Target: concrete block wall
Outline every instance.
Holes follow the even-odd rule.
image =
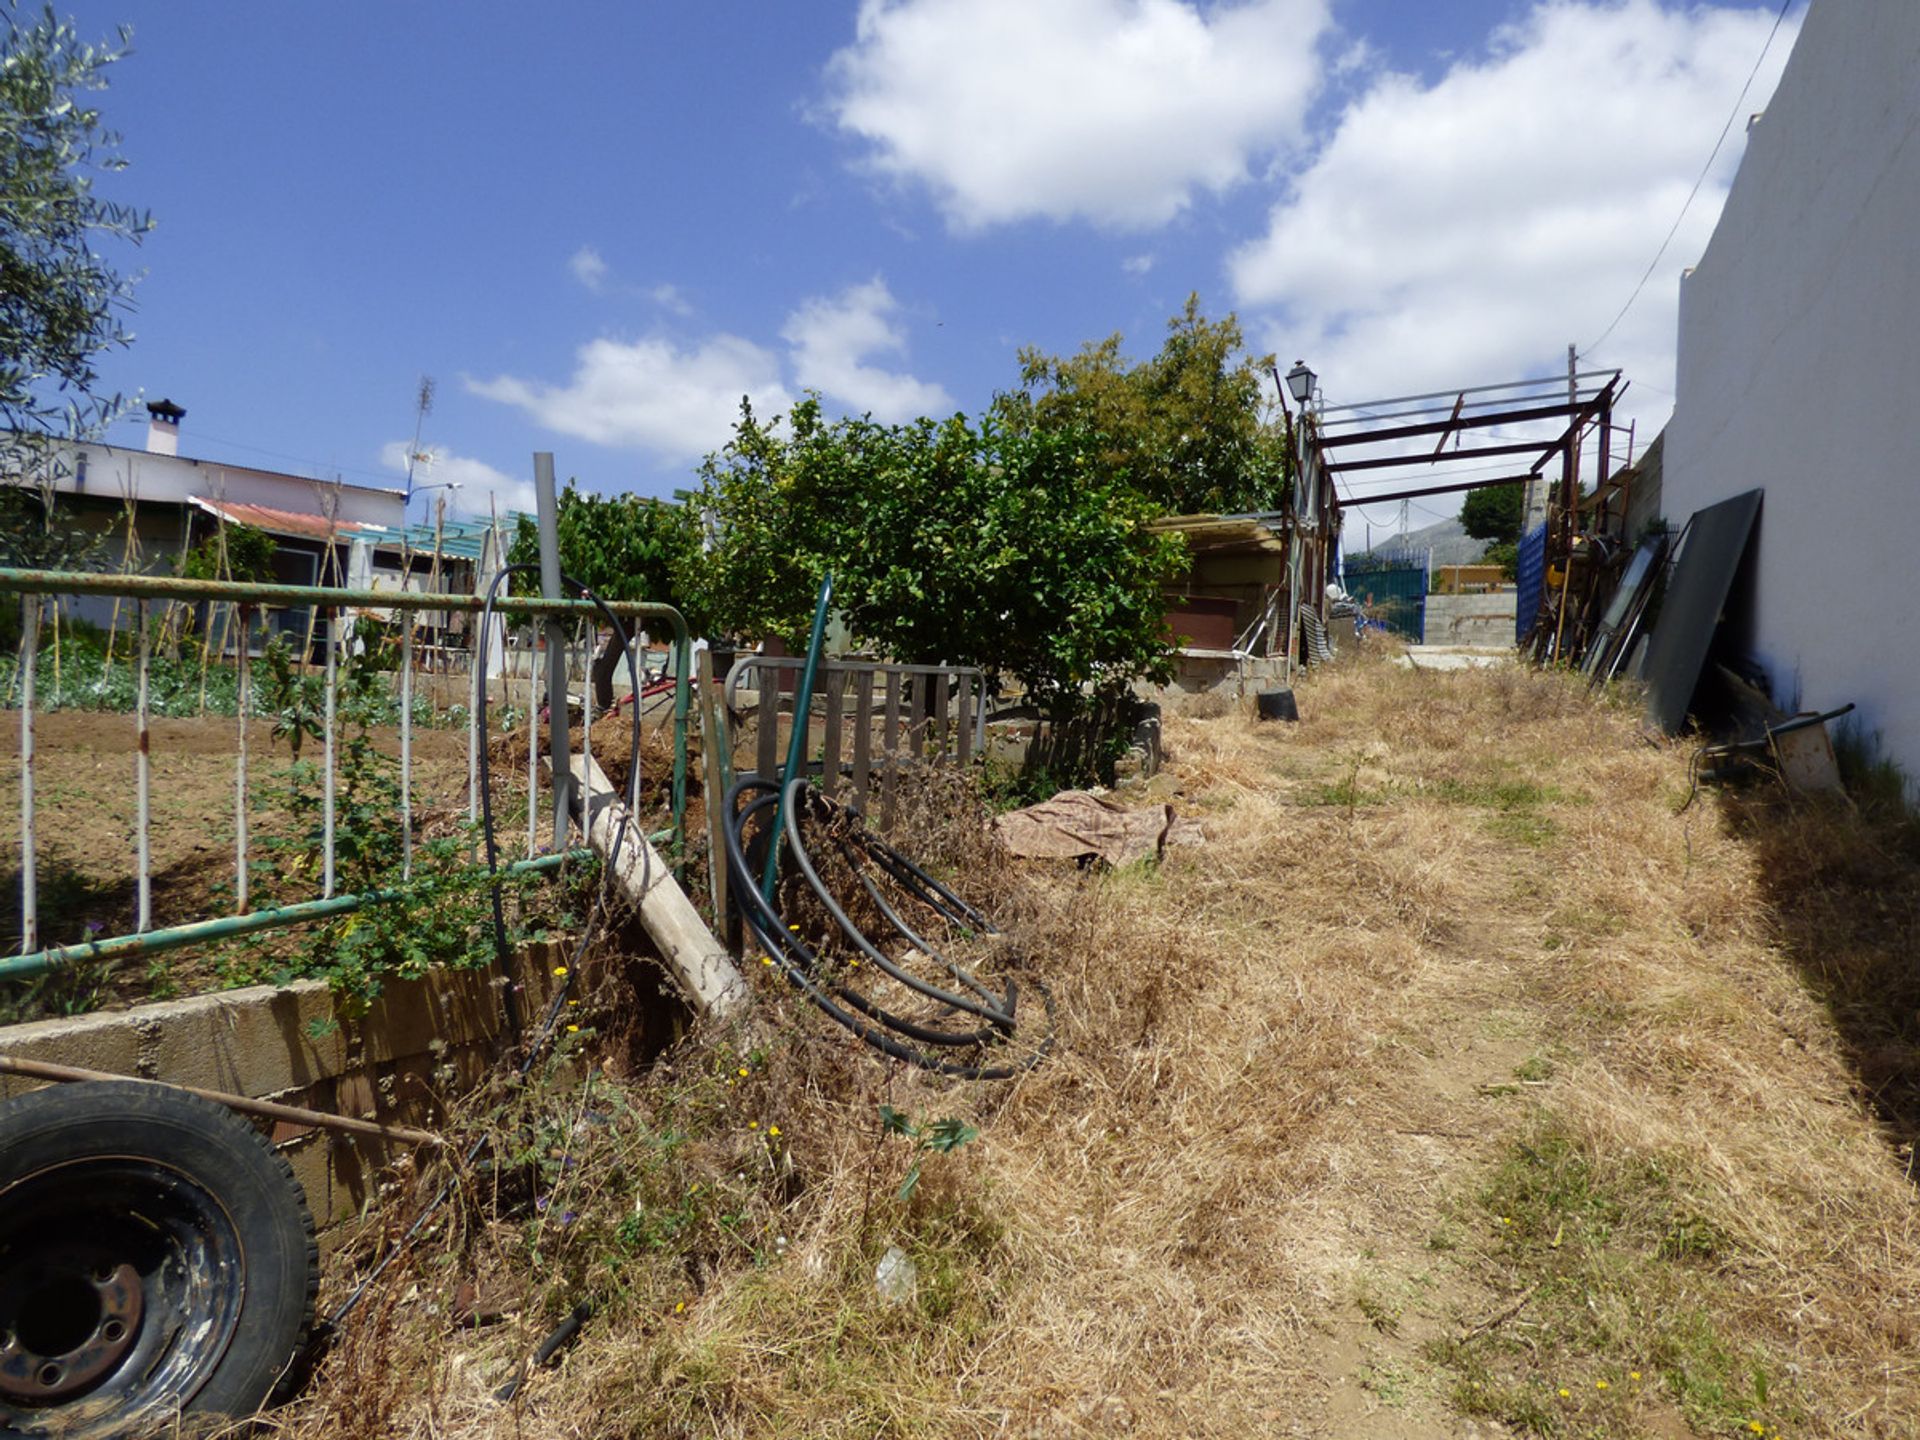
[[[1477,594],[1429,594],[1426,598],[1424,642],[1429,645],[1515,646],[1516,592],[1508,590]]]
[[[259,986],[105,1012],[0,1027],[0,1054],[268,1099],[323,1112],[432,1129],[444,1118],[449,1103],[481,1082],[498,1054],[504,1021],[499,978],[490,972],[439,972],[419,980],[390,981],[364,1017],[342,1019],[324,982],[304,981],[285,987]],[[276,1121],[268,1137],[290,1162],[321,1227],[356,1214],[376,1187],[378,1173],[407,1149],[332,1131]],[[536,1017],[558,983],[552,973],[563,953],[557,945],[537,945],[523,952],[516,968],[524,1015]],[[0,1074],[0,1099],[40,1087],[41,1082]]]

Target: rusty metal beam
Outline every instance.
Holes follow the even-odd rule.
[[[1488,479],[1431,486],[1387,492],[1376,495],[1350,495],[1340,502],[1343,506],[1354,507],[1422,498],[1428,496],[1459,493],[1477,489],[1525,484],[1539,477],[1533,472]]]
[[[1457,450],[1444,457],[1448,461],[1521,454],[1551,453],[1562,441],[1549,439],[1489,446],[1480,446]],[[1325,468],[1330,474],[1341,475],[1355,471],[1429,464],[1434,457],[1397,455],[1338,463],[1326,462]]]
[[[1580,407],[1570,405],[1563,399],[1554,403],[1481,415],[1471,415],[1369,431],[1351,431],[1321,437],[1322,448],[1330,448],[1443,434],[1451,430],[1463,430],[1536,420],[1566,418],[1575,414]],[[1423,457],[1407,457],[1411,460]]]

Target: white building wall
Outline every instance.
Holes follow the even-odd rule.
[[[1777,702],[1791,709],[1859,704],[1859,728],[1920,782],[1920,453],[1915,424],[1920,408],[1920,4],[1913,0],[1814,0],[1773,100],[1755,128],[1712,241],[1681,291],[1676,409],[1666,436],[1665,512],[1676,526],[1701,507],[1754,487],[1763,488],[1751,622],[1743,644],[1770,674]]]
[[[78,452],[85,452],[84,489],[88,495],[118,500],[130,494],[142,501],[185,503],[191,496],[267,506],[297,513],[324,515],[326,504],[337,503],[336,519],[396,526],[403,524],[404,496],[402,491],[328,482],[268,471],[96,443],[80,446],[63,460],[56,489],[68,493],[82,487]]]

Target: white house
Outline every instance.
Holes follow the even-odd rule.
[[[1911,795],[1920,795],[1920,564],[1920,460],[1911,433],[1920,327],[1920,3],[1814,0],[1769,109],[1752,123],[1748,148],[1711,242],[1681,291],[1676,409],[1665,438],[1665,511],[1674,524],[1706,505],[1757,487],[1765,491],[1748,572],[1728,607],[1732,643],[1766,670],[1777,702],[1789,710],[1858,704],[1859,733],[1905,770]]]
[[[278,543],[275,578],[292,584],[336,583],[326,555],[330,544],[343,567],[348,546],[360,531],[404,527],[405,490],[328,481],[182,456],[178,448],[183,409],[164,400],[149,404],[148,446],[141,450],[95,442],[55,445],[50,463],[34,467],[38,473],[8,479],[52,488],[58,509],[74,523],[105,534],[110,568],[120,569],[130,542],[137,550],[132,569],[165,573],[177,569],[177,557],[223,522],[247,524],[271,533]]]

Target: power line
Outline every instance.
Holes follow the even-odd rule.
[[[1708,174],[1744,104],[1748,92],[1794,0],[1784,0],[1767,38],[1732,108],[1714,147],[1661,245],[1649,265],[1618,313],[1597,339],[1584,348],[1582,355],[1589,355],[1605,342],[1628,312],[1659,264]]]

